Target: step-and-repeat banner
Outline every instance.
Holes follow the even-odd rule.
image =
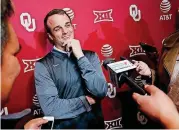
[[[22,47],[20,52],[17,56],[21,66],[21,71],[15,82],[8,102],[1,111],[1,116],[8,119],[13,119],[17,116],[22,117],[17,121],[26,121],[25,117],[30,115],[37,116],[42,116],[42,112],[39,105],[37,97],[35,93],[34,78],[34,72],[35,62],[49,52],[52,47],[48,40],[43,28],[43,20],[46,14],[51,10],[55,8],[59,8],[64,9],[68,13],[72,20],[73,26],[75,30],[75,38],[80,40],[82,48],[95,51],[99,56],[101,63],[107,58],[112,58],[119,60],[120,56],[133,57],[139,56],[147,58],[144,50],[140,47],[139,42],[143,42],[156,47],[160,53],[162,45],[162,40],[171,33],[176,30],[176,15],[179,4],[178,0],[151,0],[149,1],[143,0],[77,0],[14,0],[15,14],[11,19],[11,21],[16,32],[20,43]],[[102,105],[105,121],[106,129],[119,128],[150,128],[152,124],[147,117],[138,110],[136,105],[132,99],[131,94],[121,89],[117,88],[110,83],[109,77],[107,72],[103,70],[110,87],[107,97],[102,101]]]

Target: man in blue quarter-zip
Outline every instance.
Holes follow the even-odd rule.
[[[54,128],[58,129],[59,128],[98,128],[104,128],[104,122],[100,103],[102,99],[106,96],[107,92],[107,83],[103,74],[97,54],[91,51],[82,50],[80,45],[80,41],[74,38],[74,30],[72,25],[71,20],[64,10],[58,9],[54,9],[47,14],[44,20],[44,26],[50,41],[54,46],[51,52],[49,53],[43,58],[36,63],[35,70],[35,79],[36,89],[40,104],[45,116],[54,116],[56,120],[55,121]]]

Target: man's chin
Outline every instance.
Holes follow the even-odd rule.
[[[71,39],[74,39],[74,36],[68,36],[70,37],[65,37],[63,38],[63,42],[65,42]]]

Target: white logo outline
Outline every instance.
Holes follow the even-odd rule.
[[[28,32],[32,32],[35,31],[36,28],[35,19],[32,18],[31,20],[31,17],[29,13],[22,13],[20,16],[20,20],[21,24]],[[32,28],[28,28],[31,26],[32,23]],[[24,17],[27,17],[27,19],[24,19]]]
[[[97,16],[96,17],[94,21],[94,23],[103,22],[101,21],[113,22],[114,21],[112,15],[111,17],[113,9],[108,9],[110,10],[101,11],[93,10],[93,14]],[[108,16],[108,18],[104,17],[107,16]],[[105,14],[106,14],[106,15],[105,16]]]
[[[116,87],[115,87],[110,83],[108,83],[108,89],[107,96],[110,98],[115,98],[116,96]]]
[[[105,57],[107,58],[111,56],[112,54],[113,56],[113,51],[114,51],[112,46],[109,44],[104,44],[101,49],[101,54]]]
[[[137,22],[140,21],[141,17],[141,12],[142,11],[138,10],[137,6],[133,4],[134,5],[131,5],[129,9],[130,15],[133,19],[133,20]],[[134,9],[134,10],[133,11],[133,9]],[[138,17],[137,18],[137,16],[138,16]]]
[[[139,111],[137,114],[137,119],[142,125],[146,125],[148,121],[148,119]]]
[[[104,121],[105,125],[107,125],[105,129],[111,129],[118,128],[122,128],[123,127],[121,123],[122,119],[122,117],[112,120],[108,121]],[[119,126],[109,127],[114,125],[112,125],[113,122],[116,126],[115,122],[118,122]]]
[[[140,45],[136,45],[136,46],[129,45],[129,48],[131,50],[130,57],[136,56],[136,55],[146,55],[145,51],[142,49]],[[137,51],[136,48],[140,50]],[[135,48],[135,49],[132,49]],[[136,53],[137,52],[137,53]]]
[[[24,69],[24,73],[31,71],[33,71],[35,69],[35,63],[36,61],[42,59],[40,58],[36,59],[29,59],[31,60],[22,59],[22,61],[26,66]],[[31,62],[29,63],[34,62],[33,65],[34,67],[30,67],[30,69],[28,69],[30,65],[29,66],[28,62]]]
[[[2,116],[4,112],[4,115],[8,115],[8,109],[9,108],[6,107],[2,108],[2,109],[0,113],[1,117]]]
[[[72,9],[67,7],[68,8],[63,8],[63,10],[67,13],[71,20],[73,20],[75,16],[74,11]]]
[[[161,4],[160,5],[160,10],[164,13],[168,13],[171,9],[171,4],[169,0],[162,0]]]

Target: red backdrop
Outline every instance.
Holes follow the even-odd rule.
[[[3,107],[2,112],[1,110],[2,115],[19,112],[25,109],[30,108],[34,105],[39,106],[35,96],[34,77],[34,64],[37,59],[43,57],[52,48],[48,41],[44,32],[43,21],[46,14],[51,10],[55,8],[66,8],[73,19],[72,21],[75,29],[75,38],[80,40],[83,48],[97,52],[100,58],[101,62],[108,57],[119,59],[119,56],[125,55],[129,57],[132,52],[129,47],[130,45],[134,48],[138,47],[138,42],[144,42],[157,47],[160,52],[162,45],[162,40],[171,33],[174,32],[175,28],[176,10],[179,5],[178,0],[152,0],[148,1],[144,0],[97,0],[46,0],[32,0],[28,1],[24,0],[14,0],[15,10],[15,16],[11,20],[19,39],[19,42],[22,47],[21,51],[17,56],[21,66],[21,72],[15,82],[8,102],[6,105],[6,114]],[[105,121],[114,120],[120,118],[121,107],[120,98],[115,98],[115,93],[113,98],[106,97],[103,102],[103,109]],[[37,110],[33,112],[34,115],[38,115],[40,110]],[[140,49],[135,53],[143,54]],[[108,80],[108,74],[104,72],[107,78]],[[131,17],[130,13],[133,13]]]

